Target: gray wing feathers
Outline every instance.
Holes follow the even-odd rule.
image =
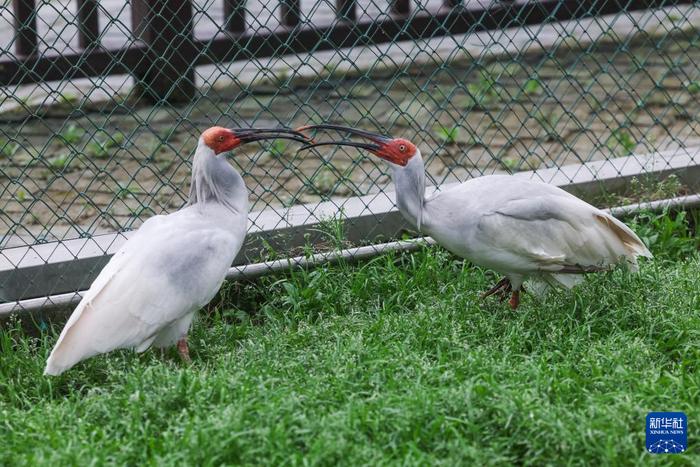
[[[221,229],[204,227],[197,217],[194,222],[183,216],[177,219],[170,216],[159,216],[148,220],[113,257],[97,278],[66,324],[47,362],[46,373],[57,374],[91,356],[119,348],[136,348],[144,351],[153,341],[161,330],[199,308],[210,300],[219,288],[231,263],[241,244],[241,240]]]
[[[576,274],[607,269],[624,258],[635,268],[637,256],[647,256],[651,255],[639,238],[625,225],[611,216],[570,195],[564,196],[545,196],[513,200],[483,216],[478,225],[482,233],[495,247],[520,256],[535,263],[539,270],[553,272]]]

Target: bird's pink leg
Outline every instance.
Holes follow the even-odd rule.
[[[510,301],[509,299],[509,303],[510,305],[512,310],[516,310],[518,308],[520,301],[520,290],[513,290],[512,293]]]
[[[509,281],[508,284],[498,293],[499,297],[499,302],[502,303],[508,298],[508,296],[512,291],[512,285]]]
[[[187,363],[191,363],[191,358],[190,358],[188,346],[186,337],[184,337],[177,342],[177,346],[178,352],[182,360]]]
[[[504,276],[497,284],[487,291],[482,294],[481,297],[482,299],[492,295],[498,292],[502,292],[502,289],[508,289],[510,286],[510,282],[508,278]]]

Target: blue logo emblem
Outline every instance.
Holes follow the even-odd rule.
[[[685,413],[681,412],[649,412],[646,417],[646,448],[649,453],[659,454],[683,453],[687,448],[687,417]]]

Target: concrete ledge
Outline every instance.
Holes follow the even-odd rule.
[[[353,198],[341,198],[320,203],[301,205],[281,210],[271,208],[249,214],[250,227],[247,239],[233,266],[242,265],[265,260],[270,251],[281,252],[283,256],[294,256],[306,243],[317,244],[324,241],[324,233],[319,230],[321,223],[333,218],[342,218],[347,239],[353,244],[358,245],[390,240],[409,228],[394,206],[395,192],[386,192]],[[87,289],[109,258],[130,236],[130,231],[25,247],[10,248],[0,251],[0,303],[74,292]],[[517,173],[513,176],[536,179],[559,186],[574,194],[592,196],[605,192],[618,192],[624,189],[632,178],[649,176],[659,180],[674,174],[685,184],[695,191],[700,191],[700,146],[646,155],[638,155],[534,171]],[[429,187],[428,192],[447,188],[454,183],[448,183],[438,187]]]
[[[337,250],[306,256],[302,256],[232,267],[226,276],[227,280],[253,280],[266,274],[283,272],[295,267],[310,268],[325,264],[332,264],[341,261],[356,262],[392,251],[412,251],[435,243],[430,237],[418,237],[405,241],[398,241],[342,250]],[[67,318],[73,308],[82,298],[84,291],[61,294],[0,304],[0,321],[16,313],[25,312],[36,322],[50,322]],[[604,210],[617,217],[631,215],[642,210],[657,212],[667,209],[676,210],[700,209],[700,194],[686,196],[612,208]]]

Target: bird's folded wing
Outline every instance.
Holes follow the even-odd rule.
[[[146,221],[139,230],[135,231],[131,237],[112,257],[99,274],[85,293],[81,301],[71,315],[64,328],[59,339],[59,343],[66,333],[81,316],[85,308],[97,298],[118,272],[128,265],[147,242],[150,233],[158,230],[158,226],[166,222],[164,216],[154,216]]]
[[[237,251],[230,251],[232,244],[228,234],[217,229],[204,229],[181,222],[174,224],[170,218],[148,224],[150,220],[125,244],[102,271],[70,318],[59,338],[53,353],[92,355],[114,349],[137,346],[164,327],[208,302],[218,289]]]
[[[483,215],[478,224],[480,241],[505,255],[516,257],[523,263],[544,271],[578,273],[605,269],[631,252],[626,244],[641,243],[635,235],[623,224],[599,210],[576,198],[564,196],[543,196],[511,200],[500,207]]]
[[[114,255],[102,270],[68,320],[58,340],[53,353],[77,351],[79,347],[84,349],[88,347],[96,353],[127,345],[131,342],[135,342],[152,332],[153,324],[133,314],[134,307],[156,313],[161,304],[148,290],[158,290],[158,285],[143,277],[148,268],[148,262],[153,235],[166,230],[168,222],[165,217],[157,216],[148,220]]]

